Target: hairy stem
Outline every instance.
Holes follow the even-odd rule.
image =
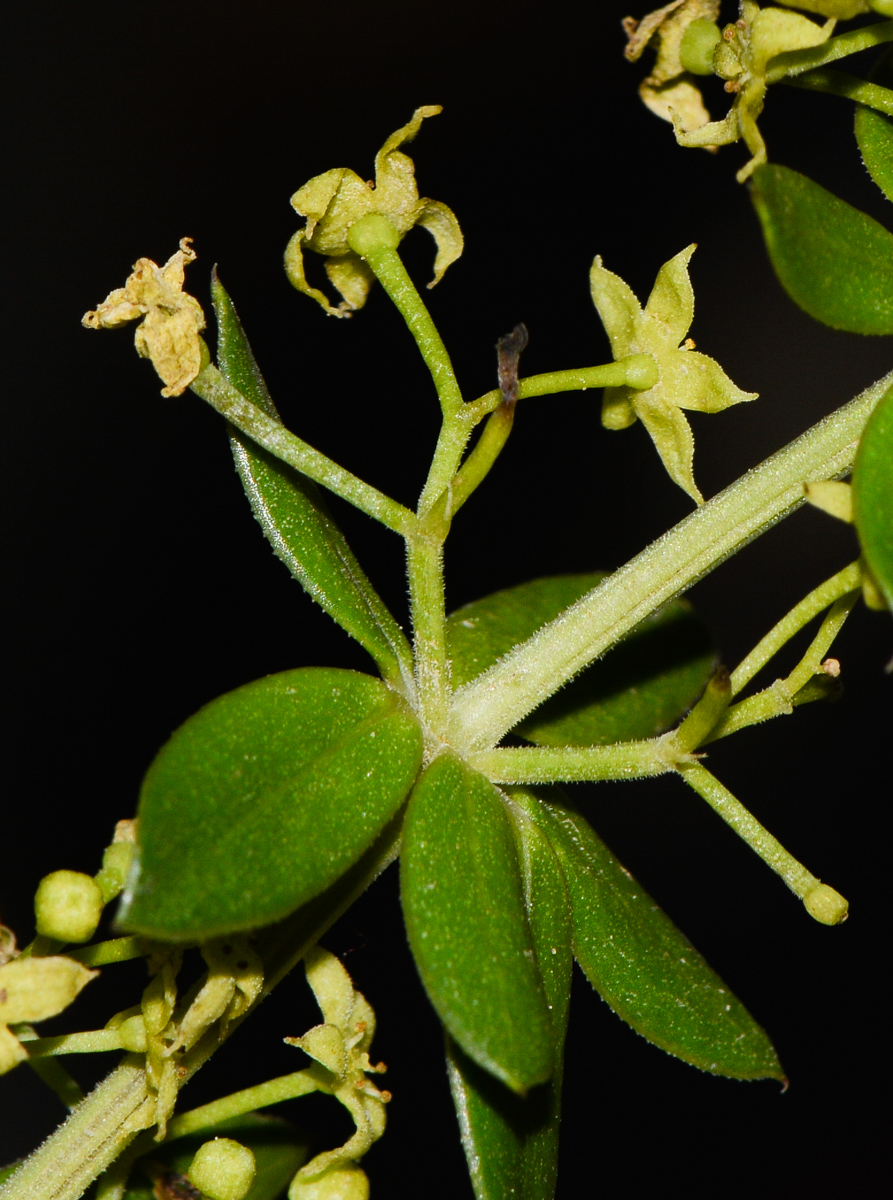
[[[891,374],[871,387],[695,511],[528,640],[455,693],[449,724],[449,741],[460,754],[489,749],[531,711],[669,599],[674,598],[804,502],[804,481],[839,477],[851,470],[862,428],[893,379]]]
[[[272,454],[394,531],[405,536],[415,526],[415,516],[410,510],[363,481],[309,445],[244,397],[212,364],[205,367],[191,385],[191,390],[217,410],[234,426]]]
[[[786,614],[731,673],[731,695],[736,696],[778,652],[788,641],[816,616],[842,596],[859,588],[861,579],[861,570],[858,562],[854,562],[843,569],[814,589]]]

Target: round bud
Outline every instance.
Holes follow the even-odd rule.
[[[868,4],[871,9],[882,16],[893,17],[893,0],[868,0]]]
[[[104,903],[102,890],[91,876],[76,871],[60,870],[47,875],[40,883],[35,896],[35,908],[37,932],[43,936],[71,943],[86,942],[93,936],[101,918]]]
[[[303,1179],[299,1173],[293,1180],[288,1193],[288,1200],[369,1200],[370,1188],[368,1178],[363,1170],[355,1163],[348,1163],[331,1169],[315,1179]]]
[[[187,1173],[190,1183],[210,1200],[242,1200],[251,1186],[256,1172],[255,1156],[249,1148],[232,1139],[219,1137],[203,1144],[196,1153]]]
[[[836,925],[845,920],[848,914],[848,901],[832,888],[825,884],[819,884],[805,895],[803,902],[810,915],[819,922],[826,925]]]
[[[709,75],[714,73],[713,57],[715,49],[722,36],[719,27],[713,22],[704,18],[699,18],[692,22],[685,31],[680,44],[680,60],[684,70],[697,75]]]
[[[348,235],[348,244],[355,253],[363,257],[377,250],[386,249],[397,249],[402,236],[388,218],[380,214],[371,213],[362,217],[351,226]]]

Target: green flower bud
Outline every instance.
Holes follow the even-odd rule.
[[[686,28],[680,43],[680,60],[684,70],[697,75],[709,75],[713,73],[713,60],[714,52],[722,36],[718,25],[714,22],[700,17]]]
[[[868,0],[868,7],[872,10],[880,15],[887,17],[893,17],[893,0]]]
[[[825,884],[819,884],[804,896],[803,902],[810,915],[819,922],[826,925],[836,925],[845,920],[848,914],[848,902],[836,890]]]
[[[47,875],[39,884],[35,897],[35,914],[38,934],[64,942],[87,942],[93,935],[101,918],[104,902],[102,890],[92,877],[79,872],[60,870]]]
[[[98,971],[90,970],[74,960],[62,956],[20,957],[0,967],[0,1023],[14,1023],[24,1021],[37,1022],[56,1015],[70,1005],[87,982],[98,975]]]
[[[108,903],[122,892],[136,852],[135,842],[129,841],[116,841],[107,847],[103,855],[102,866],[95,879],[102,891],[104,902]]]
[[[288,1193],[288,1200],[368,1200],[370,1193],[369,1181],[364,1171],[355,1164],[347,1164],[330,1170],[316,1179],[304,1179],[300,1175],[295,1177]]]
[[[251,1186],[256,1172],[255,1156],[249,1148],[230,1138],[216,1138],[200,1146],[187,1172],[189,1182],[210,1200],[242,1200]]]

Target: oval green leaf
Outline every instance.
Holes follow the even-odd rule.
[[[663,607],[635,629],[601,661],[591,667],[527,718],[515,732],[538,744],[554,746],[604,744],[653,737],[672,727],[700,696],[713,669],[714,655],[708,631],[687,603],[678,599]],[[468,682],[594,587],[606,572],[545,577],[493,594],[460,609],[448,618],[448,643],[455,687]]]
[[[404,634],[362,570],[340,529],[330,517],[317,485],[256,445],[245,435],[231,428],[230,438],[236,466],[254,513],[276,554],[313,599],[370,653],[385,679],[402,689],[412,677],[412,655]],[[279,418],[235,309],[215,272],[212,278],[212,295],[218,326],[219,369],[242,394],[269,415]]]
[[[893,610],[893,388],[878,404],[867,424],[861,438],[852,476],[853,515],[866,563],[889,608]]]
[[[551,1200],[556,1186],[564,1040],[569,1009],[572,962],[569,898],[560,865],[545,835],[518,809],[511,805],[508,810],[514,828],[524,884],[525,905],[536,957],[542,977],[553,1030],[555,1067],[552,1078],[522,1098],[511,1092],[469,1058],[450,1037],[446,1038],[448,1075],[476,1200],[501,1200],[505,1197],[516,1197],[520,1200]]]
[[[372,843],[405,800],[421,763],[422,735],[416,719],[397,696],[379,680],[348,670],[305,668],[267,677],[216,699],[183,724],[154,759],[140,792],[138,857],[125,893],[118,922],[124,929],[164,939],[192,940],[255,927],[283,918],[338,879]]]
[[[522,880],[504,799],[492,784],[448,752],[434,759],[413,790],[405,818],[401,859],[401,892],[408,937],[424,986],[447,1031],[471,1059],[519,1095],[550,1077],[554,1066],[553,1034],[525,911]]]
[[[865,165],[872,178],[888,199],[893,200],[893,121],[886,115],[876,110],[857,104],[854,123],[856,139]],[[888,53],[876,65],[869,74],[870,81],[884,87],[893,88],[893,61]]]
[[[793,301],[811,316],[834,329],[866,334],[885,335],[893,333],[893,235],[882,225],[801,174],[781,165],[767,164],[754,171],[751,194],[762,228],[773,269]]]
[[[562,865],[570,894],[573,916],[573,946],[575,958],[597,992],[623,1020],[656,1046],[706,1072],[742,1079],[785,1078],[769,1037],[674,924],[616,860],[585,819],[551,788],[547,793],[513,788],[508,792],[548,837]]]

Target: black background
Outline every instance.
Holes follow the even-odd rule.
[[[279,262],[297,220],[287,199],[309,177],[340,164],[370,175],[375,150],[422,103],[444,104],[413,146],[421,192],[450,204],[463,226],[467,250],[429,300],[469,396],[495,385],[494,340],[522,319],[531,332],[523,373],[604,361],[608,345],[588,299],[587,270],[596,252],[645,299],[659,264],[694,240],[695,338],[758,403],[695,419],[697,480],[709,496],[890,368],[889,343],[826,331],[792,307],[771,274],[745,190],[733,180],[744,150],[684,151],[635,96],[642,68],[624,64],[619,22],[632,0],[601,0],[583,12],[567,3],[313,4],[193,0],[98,7],[47,2],[3,6],[7,220],[2,478],[7,655],[0,914],[25,942],[31,935],[30,897],[41,874],[63,866],[93,872],[116,819],[133,814],[142,772],[170,731],[211,697],[266,673],[311,663],[368,668],[363,654],[302,594],[267,548],[238,489],[220,419],[193,396],[162,400],[154,372],[134,356],[130,332],[98,336],[78,324],[143,254],[162,262],[188,234],[200,255],[188,285],[206,304],[208,270],[217,261],[287,422],[311,442],[407,504],[414,502],[437,427],[432,391],[405,331],[379,291],[353,321],[331,321],[287,284]],[[837,645],[848,689],[841,704],[815,707],[715,748],[710,765],[804,863],[851,898],[852,918],[842,929],[823,929],[695,796],[673,780],[598,787],[583,800],[597,828],[772,1033],[792,1085],[733,1083],[702,1075],[653,1049],[617,1021],[583,981],[575,984],[559,1196],[629,1193],[671,1184],[692,1194],[860,1194],[873,1182],[882,1151],[875,1083],[884,1070],[886,1039],[880,960],[889,691],[890,620],[859,608]],[[523,406],[508,451],[455,525],[447,556],[449,607],[539,574],[617,566],[690,510],[689,500],[664,476],[641,426],[618,435],[600,429],[597,395],[566,395]],[[443,1069],[439,1030],[409,961],[391,871],[328,938],[380,1014],[375,1053],[389,1062],[390,1131],[366,1160],[377,1196],[470,1196]],[[852,532],[815,511],[801,511],[692,592],[730,666],[805,592],[855,556]],[[804,171],[883,221],[885,203],[860,165],[845,101],[776,88],[763,121],[772,157]],[[299,979],[288,982],[230,1048],[190,1086],[186,1105],[297,1067],[281,1040],[317,1019]],[[60,1107],[23,1069],[1,1083],[0,1162],[25,1151],[56,1124]],[[398,540],[338,503],[336,510],[372,578],[396,613],[406,609]],[[104,1022],[115,1000],[111,969],[74,1009],[79,1029]],[[431,241],[420,231],[405,242],[406,260],[420,282],[431,272]],[[295,1110],[324,1123],[332,1103]],[[79,1061],[72,1068],[86,1083],[99,1071]]]

